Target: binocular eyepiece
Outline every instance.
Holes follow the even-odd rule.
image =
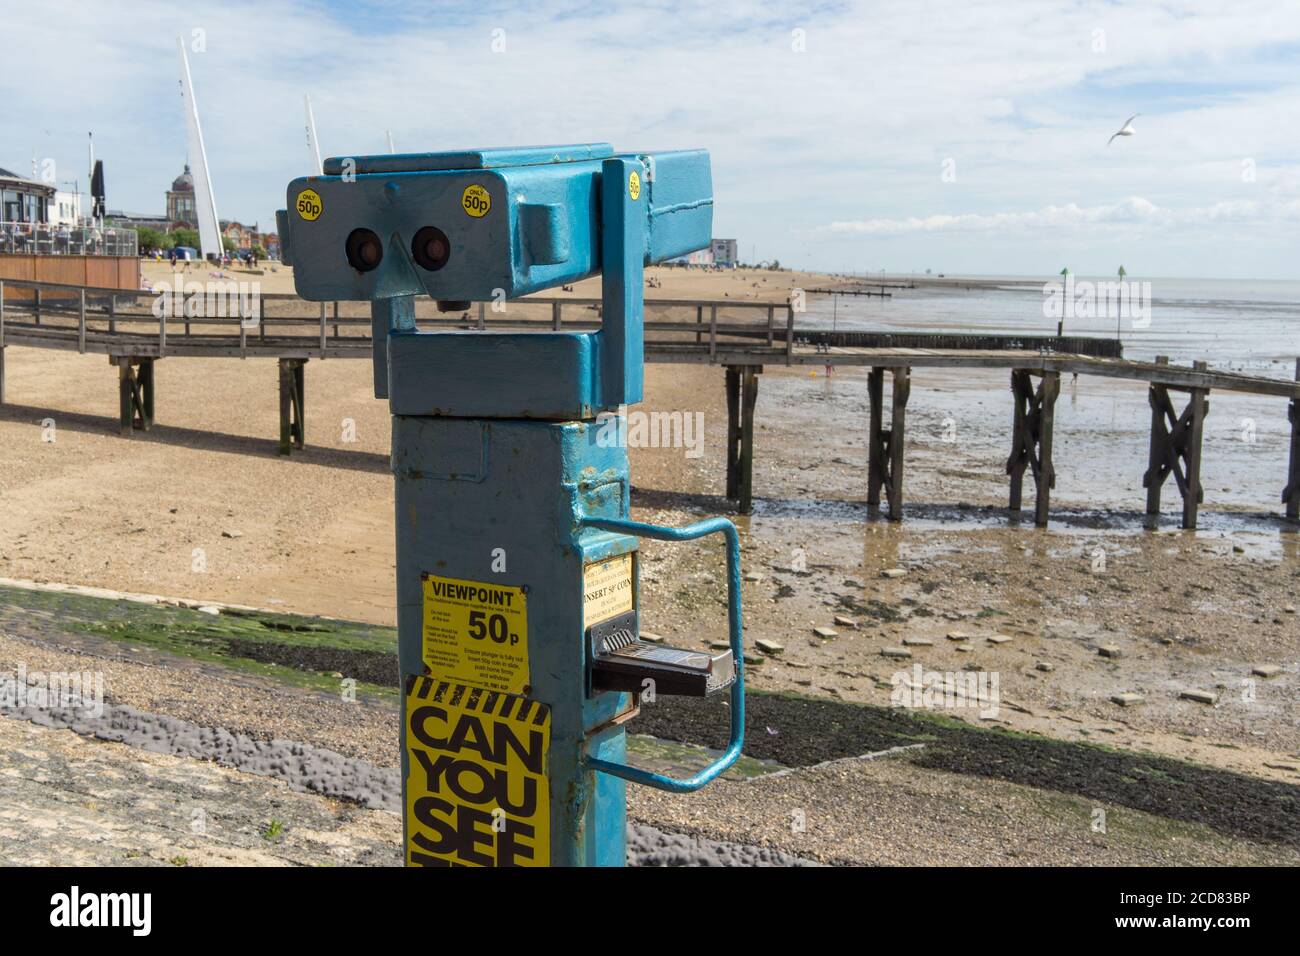
[[[442,230],[433,226],[424,226],[417,231],[411,242],[411,257],[416,264],[427,271],[438,271],[446,265],[451,255],[451,242]],[[360,273],[371,272],[379,266],[384,256],[383,244],[379,236],[370,229],[358,228],[350,232],[345,242],[346,259],[351,267]]]

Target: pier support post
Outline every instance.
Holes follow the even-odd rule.
[[[727,498],[737,502],[737,510],[744,516],[754,511],[754,406],[758,401],[758,376],[763,370],[762,365],[727,365]]]
[[[128,435],[134,430],[149,431],[154,423],[155,398],[154,393],[154,357],[110,356],[110,362],[117,365],[119,374],[119,425],[121,434]]]
[[[1052,457],[1054,406],[1060,391],[1060,373],[1052,371],[1043,372],[1036,390],[1029,370],[1016,369],[1010,374],[1014,405],[1012,450],[1005,467],[1010,479],[1009,510],[1018,513],[1021,509],[1024,472],[1029,468],[1036,486],[1035,523],[1038,527],[1047,527],[1051,490],[1056,485]]]
[[[1208,410],[1208,389],[1190,388],[1188,405],[1181,414],[1177,414],[1169,396],[1169,387],[1153,382],[1149,388],[1149,401],[1152,411],[1152,427],[1148,469],[1142,482],[1147,489],[1147,506],[1148,524],[1153,523],[1160,512],[1161,488],[1172,473],[1183,499],[1183,529],[1194,529],[1197,525],[1198,506],[1203,502],[1203,488],[1200,481],[1201,452],[1204,420]]]
[[[305,369],[306,359],[292,358],[280,358],[278,362],[279,374],[279,401],[280,423],[279,454],[288,456],[293,446],[302,449],[305,445],[304,415],[305,395]]]
[[[1289,404],[1288,417],[1291,425],[1290,452],[1287,484],[1282,493],[1282,500],[1286,507],[1286,515],[1289,520],[1294,521],[1300,520],[1300,398],[1292,398]],[[3,401],[2,386],[3,367],[2,360],[4,350],[0,348],[0,401]],[[1295,379],[1300,382],[1300,357],[1296,361]]]
[[[883,428],[883,384],[886,367],[872,367],[868,380],[869,410],[868,463],[868,507],[873,511],[879,508],[881,488],[885,492],[890,520],[901,520],[902,514],[906,404],[910,393],[910,367],[891,368],[892,378],[891,420],[889,429]]]
[[[744,514],[752,514],[752,499],[753,483],[752,479],[754,448],[754,416],[758,387],[758,375],[762,368],[749,366],[744,369],[742,377],[741,438],[739,488],[739,513]]]
[[[728,499],[738,501],[738,511],[742,514],[752,514],[754,416],[758,387],[758,375],[762,370],[761,366],[726,366],[726,379],[728,414],[727,465],[726,492]]]
[[[155,360],[151,358],[142,358],[139,362],[137,376],[140,387],[140,412],[141,426],[144,431],[148,431],[153,427],[155,420]]]
[[[725,382],[728,418],[726,464],[726,496],[728,500],[734,500],[738,498],[740,446],[740,368],[735,366],[725,366]]]

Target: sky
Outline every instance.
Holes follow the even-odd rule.
[[[26,174],[33,158],[55,160],[58,179],[87,181],[86,132],[105,164],[109,208],[161,214],[166,190],[187,159],[176,37],[187,42],[219,216],[272,228],[289,180],[310,172],[302,96],[310,93],[323,156],[387,152],[386,130],[401,151],[606,141],[623,151],[706,147],[712,155],[716,237],[737,238],[742,259],[827,270],[1032,275],[1112,275],[1122,263],[1131,277],[1300,278],[1300,9],[1297,0],[1110,0],[874,0],[870,2],[727,2],[723,0],[531,0],[527,3],[342,0],[0,2],[6,45],[0,61],[0,166]],[[1136,135],[1107,141],[1133,113]]]

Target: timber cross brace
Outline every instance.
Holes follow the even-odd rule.
[[[1288,481],[1282,493],[1282,501],[1286,506],[1286,518],[1292,522],[1300,520],[1300,398],[1292,398],[1289,403],[1288,414],[1290,425],[1290,449],[1288,469]],[[1296,359],[1295,379],[1300,382],[1300,359]]]
[[[1152,423],[1149,464],[1142,483],[1147,489],[1147,513],[1150,523],[1159,513],[1162,486],[1170,474],[1174,476],[1183,499],[1183,529],[1196,528],[1198,507],[1203,501],[1203,489],[1200,479],[1201,450],[1204,420],[1208,412],[1208,389],[1189,388],[1189,401],[1181,415],[1176,414],[1169,395],[1169,388],[1161,384],[1151,384],[1148,395],[1152,413]]]
[[[278,360],[279,372],[279,401],[280,423],[279,454],[288,456],[292,447],[304,448],[305,443],[304,420],[305,386],[305,369],[306,359],[294,358],[282,358]]]
[[[883,486],[887,498],[889,519],[897,521],[902,519],[905,424],[905,412],[910,390],[910,367],[899,367],[888,370],[892,373],[892,407],[890,429],[883,428],[883,384],[886,368],[877,366],[871,369],[868,380],[869,406],[869,432],[868,507],[874,512],[880,505],[880,493]]]
[[[752,481],[754,414],[758,387],[757,375],[762,371],[762,366],[726,366],[726,381],[728,419],[726,493],[727,499],[738,501],[738,513],[749,515],[752,511]]]
[[[1055,403],[1060,391],[1059,372],[1044,372],[1036,390],[1029,370],[1017,369],[1011,373],[1011,388],[1014,400],[1012,450],[1005,467],[1010,479],[1009,508],[1012,512],[1020,512],[1024,474],[1027,468],[1031,471],[1036,487],[1035,524],[1041,527],[1047,526],[1051,490],[1055,485],[1055,474],[1052,462],[1052,446]]]
[[[135,428],[147,432],[154,424],[155,393],[154,382],[154,359],[125,356],[110,356],[110,362],[117,365],[119,370],[119,409],[121,434],[130,435]]]

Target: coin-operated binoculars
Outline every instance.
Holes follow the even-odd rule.
[[[331,158],[322,174],[290,182],[278,225],[299,295],[313,301],[364,300],[372,302],[375,393],[391,402],[396,503],[399,660],[404,692],[402,735],[406,863],[417,865],[622,865],[625,858],[626,780],[679,792],[697,789],[723,772],[740,754],[743,736],[743,669],[738,536],[722,517],[672,529],[629,520],[630,479],[625,441],[610,441],[597,416],[641,401],[643,373],[643,267],[707,246],[712,232],[710,159],[705,151],[615,155],[607,144]],[[714,532],[726,536],[730,650],[706,654],[640,640],[638,537],[688,541]],[[649,693],[703,696],[730,688],[730,745],[715,763],[687,780],[628,766],[624,725]],[[475,302],[511,298],[602,274],[602,327],[596,332],[497,333],[417,330],[413,296],[426,292],[447,312]]]

